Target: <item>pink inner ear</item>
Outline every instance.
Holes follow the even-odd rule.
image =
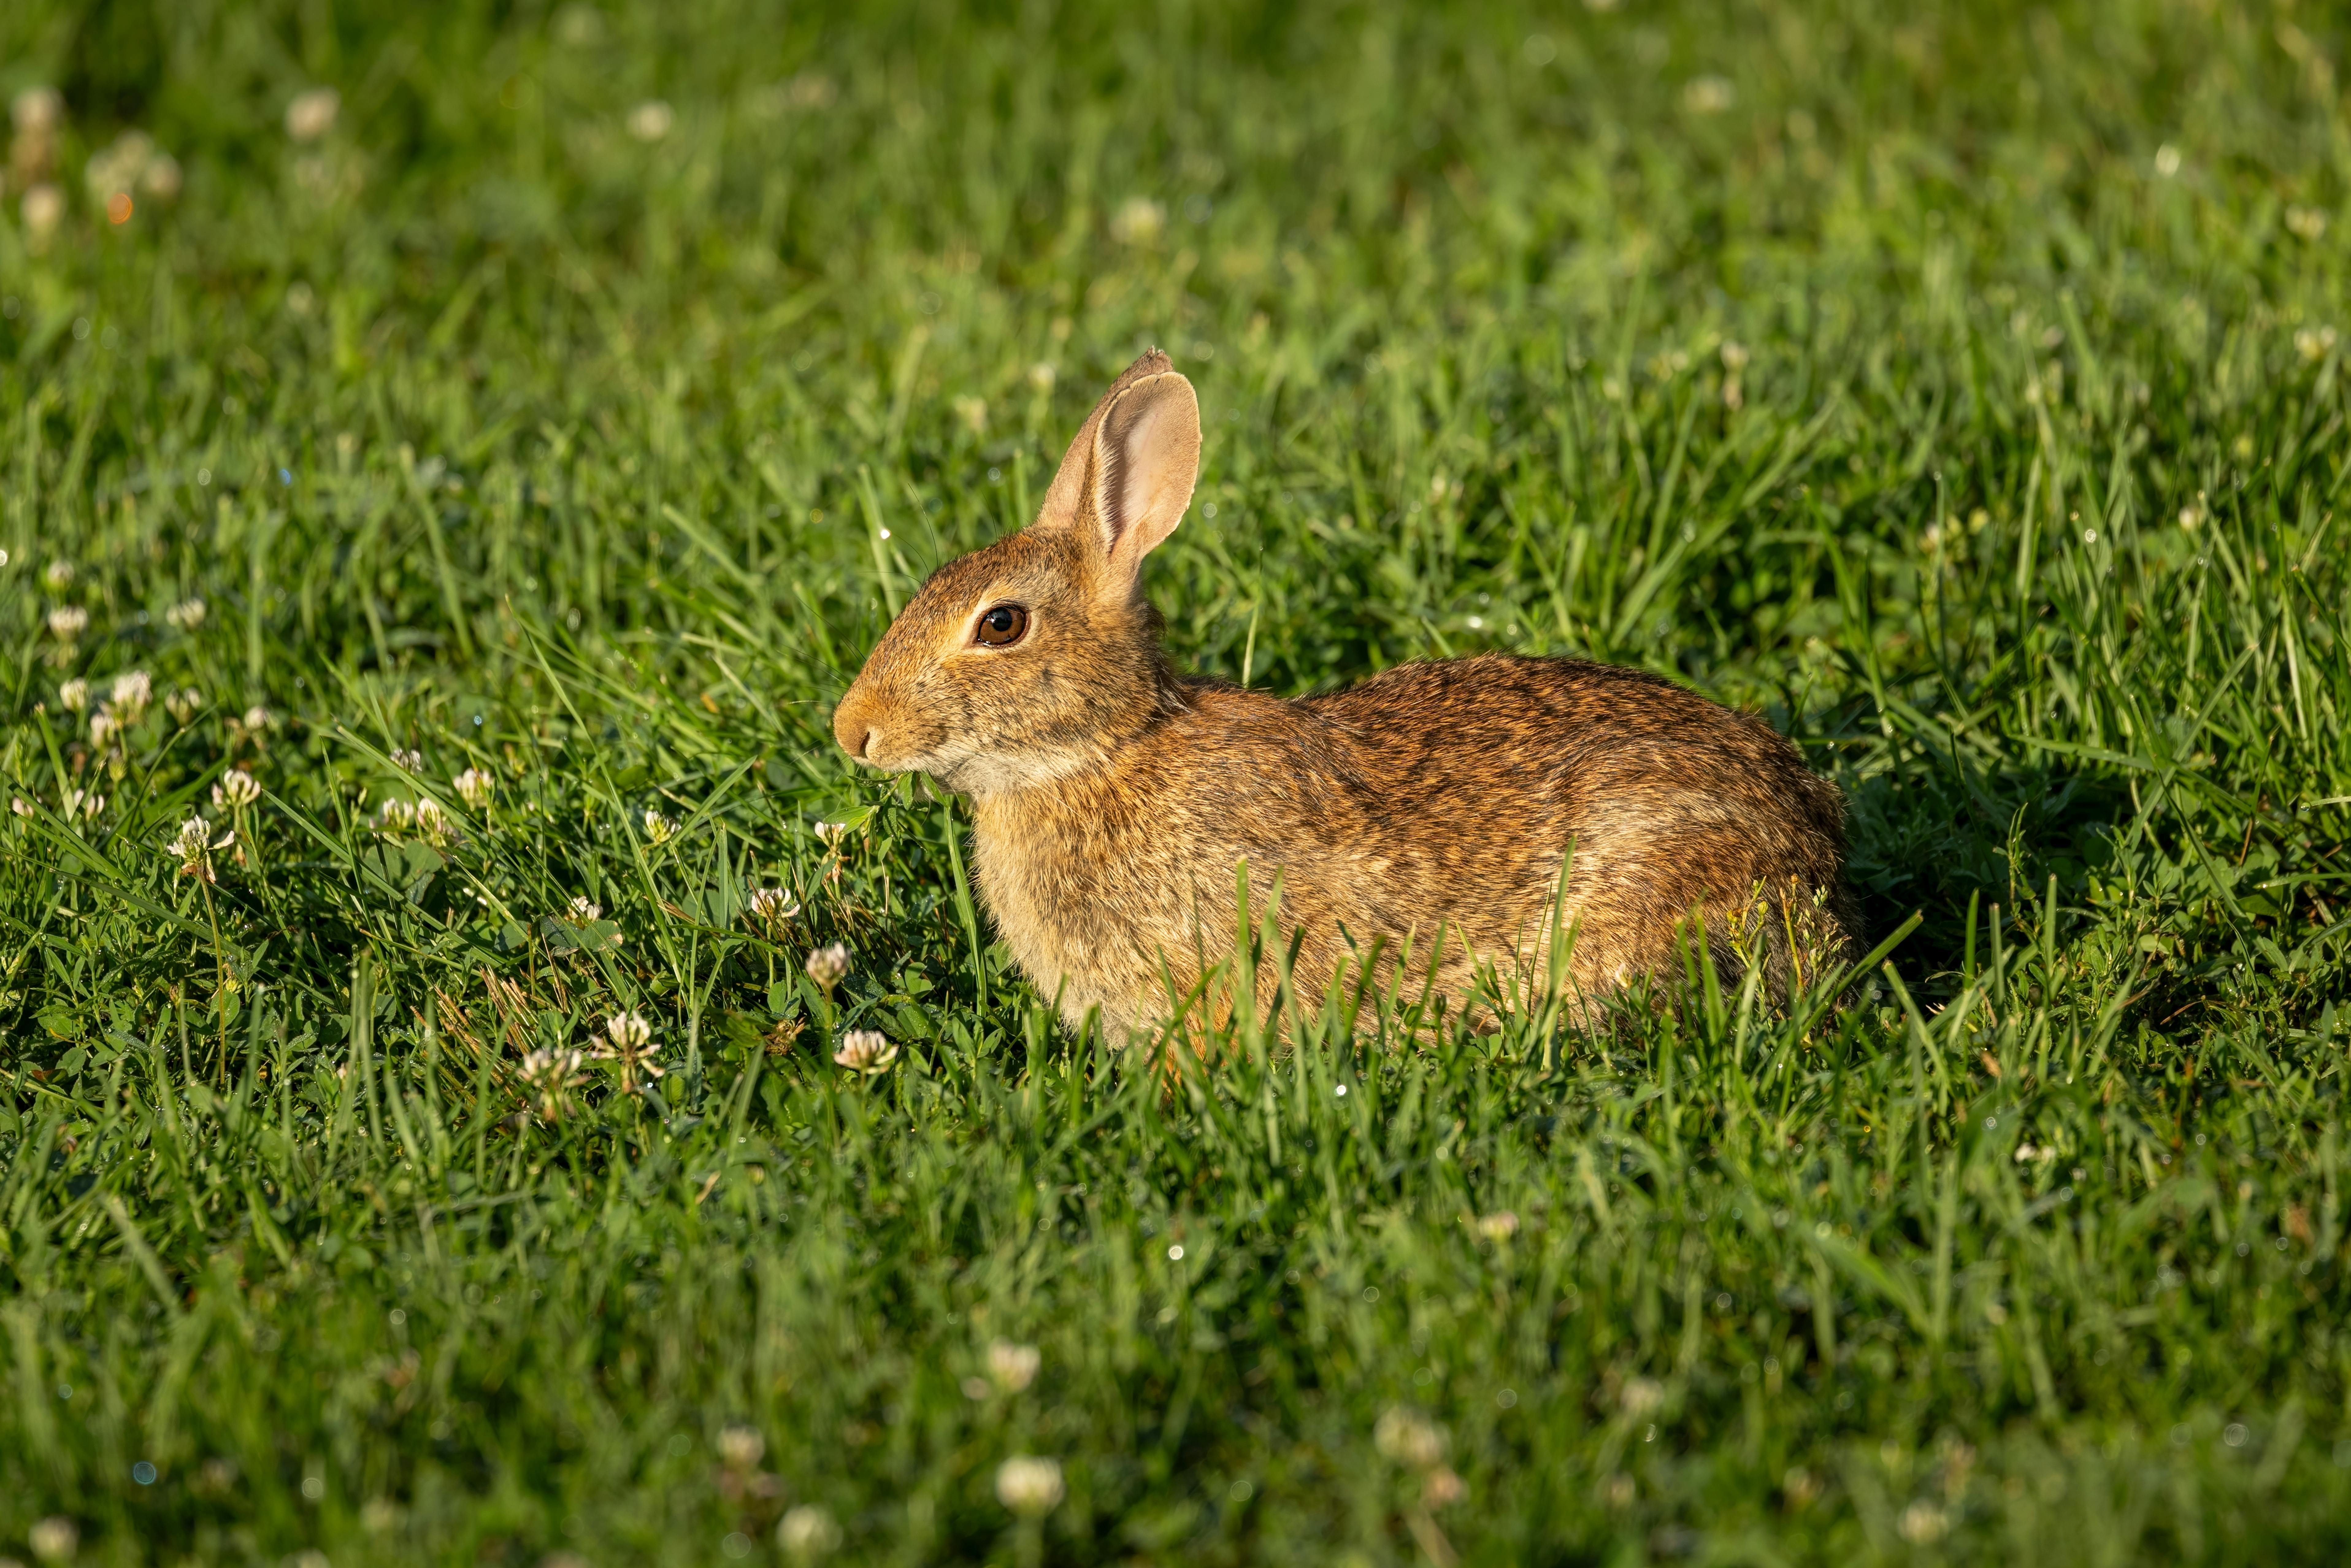
[[[1072,526],[1081,519],[1087,486],[1096,478],[1102,455],[1101,427],[1107,414],[1127,389],[1138,382],[1168,372],[1173,369],[1166,356],[1155,348],[1136,358],[1097,403],[1068,447],[1032,526],[1047,530]]]
[[[1165,465],[1154,462],[1159,429],[1169,419],[1168,400],[1155,400],[1123,434],[1104,490],[1112,515],[1106,517],[1113,549],[1130,535],[1135,524],[1152,515],[1160,490],[1165,487],[1165,476],[1158,470]]]
[[[1110,409],[1098,438],[1096,503],[1106,555],[1130,570],[1179,523],[1196,480],[1199,443],[1197,403],[1188,381],[1171,371],[1139,383]]]

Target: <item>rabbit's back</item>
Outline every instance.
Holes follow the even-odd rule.
[[[1397,667],[1348,690],[1291,702],[1210,682],[1187,682],[1160,724],[1099,773],[1065,780],[1050,804],[977,801],[979,873],[1002,928],[1030,973],[1065,976],[1064,1011],[1097,1005],[1120,1022],[1141,1023],[1169,977],[1185,985],[1230,941],[1235,865],[1247,861],[1258,889],[1281,877],[1284,922],[1300,935],[1299,967],[1312,986],[1379,939],[1392,957],[1408,938],[1420,970],[1446,932],[1439,987],[1458,991],[1479,961],[1541,969],[1564,858],[1573,847],[1563,908],[1576,929],[1571,971],[1586,988],[1601,989],[1673,962],[1677,926],[1698,911],[1721,963],[1761,962],[1781,992],[1810,947],[1822,962],[1848,946],[1840,800],[1769,727],[1643,673],[1575,661],[1489,656]]]
[[[1573,852],[1564,907],[1578,925],[1573,968],[1588,985],[1608,985],[1672,960],[1677,925],[1699,912],[1718,957],[1736,969],[1743,955],[1764,963],[1776,989],[1783,989],[1793,966],[1846,956],[1854,917],[1843,882],[1843,804],[1835,787],[1812,774],[1794,747],[1764,724],[1646,673],[1576,660],[1491,656],[1399,666],[1356,686],[1297,705],[1352,738],[1370,838],[1401,848],[1423,908],[1435,909],[1489,956],[1539,949],[1564,854]]]

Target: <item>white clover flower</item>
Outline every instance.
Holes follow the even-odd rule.
[[[649,809],[643,812],[643,821],[645,833],[651,843],[656,847],[666,843],[677,831],[677,823],[656,810]]]
[[[121,720],[108,707],[101,706],[98,712],[89,716],[89,726],[91,746],[101,750],[107,747],[120,730],[123,727]]]
[[[52,559],[42,574],[45,584],[52,591],[59,591],[71,584],[77,577],[77,568],[72,561],[63,559]]]
[[[65,214],[66,204],[64,193],[57,185],[45,182],[33,184],[25,193],[20,206],[20,214],[33,248],[37,252],[58,227]]]
[[[1663,1385],[1656,1380],[1645,1377],[1635,1377],[1625,1382],[1619,1396],[1620,1404],[1626,1415],[1635,1420],[1643,1419],[1662,1408],[1666,1398],[1666,1390]]]
[[[11,797],[11,810],[17,816],[30,818],[36,814],[32,804],[21,797]]]
[[[805,962],[805,971],[813,981],[829,992],[843,979],[850,969],[850,956],[844,945],[836,943],[810,951]]]
[[[381,836],[394,837],[414,831],[417,820],[416,807],[410,802],[395,798],[388,798],[378,807],[375,830]]]
[[[1161,203],[1137,195],[1124,202],[1112,218],[1110,226],[1114,238],[1126,246],[1147,246],[1156,242],[1166,226],[1166,210]]]
[[[455,821],[439,803],[430,799],[420,799],[414,805],[414,820],[417,831],[428,842],[438,848],[445,848],[461,841],[463,836]]]
[[[2283,216],[2285,226],[2301,239],[2314,243],[2324,235],[2328,225],[2328,215],[2324,210],[2312,206],[2294,205],[2287,208]]]
[[[1468,1486],[1454,1469],[1441,1465],[1427,1472],[1424,1479],[1422,1494],[1423,1505],[1433,1511],[1463,1500],[1468,1495]]]
[[[87,680],[76,676],[61,684],[58,694],[61,706],[72,712],[80,713],[88,707],[89,697],[89,687]]]
[[[640,103],[630,110],[626,121],[629,133],[637,140],[649,143],[656,142],[665,138],[674,127],[674,112],[666,100],[650,99]]]
[[[1040,361],[1031,365],[1027,371],[1027,379],[1033,389],[1039,392],[1049,392],[1057,382],[1057,370],[1051,362]]]
[[[46,86],[32,86],[18,92],[9,105],[12,122],[19,132],[31,137],[44,137],[53,133],[63,120],[65,107],[61,94],[55,89]]]
[[[1038,1518],[1050,1511],[1063,1498],[1065,1490],[1061,1464],[1053,1458],[1015,1455],[1001,1463],[996,1476],[996,1490],[1000,1500],[1010,1511],[1026,1518]]]
[[[60,641],[70,643],[78,637],[89,626],[89,617],[88,611],[78,606],[59,606],[49,611],[47,616],[47,624],[51,633]]]
[[[576,1083],[584,1055],[579,1050],[565,1048],[542,1048],[528,1053],[520,1065],[519,1077],[538,1101],[541,1114],[548,1120],[559,1119],[569,1107],[569,1094]]]
[[[53,1563],[68,1562],[75,1555],[78,1542],[78,1530],[71,1519],[60,1515],[43,1518],[31,1526],[27,1533],[28,1543],[35,1556],[43,1562]]]
[[[165,698],[165,706],[174,721],[184,726],[204,706],[204,699],[201,693],[193,688],[181,688]]]
[[[1948,1529],[1949,1520],[1944,1511],[1930,1502],[1921,1500],[1911,1503],[1897,1520],[1897,1531],[1905,1540],[1918,1545],[1929,1545],[1941,1538]]]
[[[168,152],[157,150],[151,154],[140,174],[140,185],[149,194],[167,203],[175,199],[182,190],[184,176],[179,162]]]
[[[797,917],[800,912],[800,904],[787,889],[777,887],[764,887],[755,890],[749,896],[747,907],[753,915],[767,925],[775,926]]]
[[[93,819],[105,808],[106,797],[93,792],[68,787],[61,794],[61,815],[70,821],[78,816],[86,819]]]
[[[210,824],[202,816],[193,816],[185,821],[170,844],[168,852],[178,856],[182,862],[181,875],[194,875],[206,882],[214,880],[208,853],[212,846]]]
[[[1506,1240],[1514,1236],[1520,1228],[1520,1218],[1510,1210],[1501,1210],[1478,1218],[1474,1226],[1481,1237],[1497,1242]]]
[[[176,162],[158,150],[150,135],[134,128],[121,133],[111,146],[91,156],[86,166],[86,183],[92,202],[107,211],[111,221],[120,224],[130,217],[132,190],[144,187],[152,195],[176,195],[181,175]],[[152,178],[166,164],[169,170],[159,179]]]
[[[574,1049],[541,1048],[527,1054],[522,1064],[525,1077],[535,1079],[569,1075],[578,1070],[582,1054]]]
[[[126,722],[135,721],[152,701],[152,689],[150,675],[144,670],[132,670],[118,675],[111,684],[111,700],[113,706],[124,714]]]
[[[1729,110],[1735,100],[1735,88],[1727,78],[1709,75],[1695,78],[1685,85],[1682,96],[1684,108],[1694,114],[1711,115]]]
[[[411,773],[421,773],[423,763],[422,751],[394,747],[389,754],[390,762],[396,768]]]
[[[1446,1446],[1444,1434],[1420,1414],[1400,1407],[1392,1407],[1383,1413],[1375,1424],[1374,1435],[1375,1448],[1384,1458],[1416,1469],[1427,1470],[1443,1461]]]
[[[272,727],[275,721],[269,710],[258,704],[248,708],[243,716],[243,727],[249,732],[257,733]]]
[[[1017,1393],[1026,1389],[1034,1380],[1041,1365],[1041,1354],[1036,1346],[998,1340],[989,1345],[987,1355],[989,1375],[998,1386],[1008,1393]]]
[[[810,1563],[835,1551],[841,1543],[841,1531],[827,1510],[814,1505],[799,1505],[785,1512],[777,1530],[778,1545],[797,1563]]]
[[[837,849],[851,831],[850,823],[818,821],[813,827],[813,831],[820,841]]]
[[[729,1469],[737,1471],[747,1471],[753,1469],[763,1456],[765,1448],[764,1437],[757,1429],[747,1426],[728,1426],[718,1433],[716,1444],[723,1463]]]
[[[601,906],[584,896],[573,896],[564,917],[572,925],[583,926],[600,920],[603,913]]]
[[[285,112],[285,126],[289,138],[299,142],[315,141],[325,136],[334,126],[340,111],[340,95],[334,89],[322,87],[307,90],[292,99]]]
[[[215,810],[240,810],[252,805],[261,795],[261,788],[249,771],[238,767],[230,770],[212,787],[211,797]]]
[[[622,1092],[637,1092],[640,1075],[649,1082],[664,1076],[666,1069],[655,1060],[651,1045],[652,1027],[640,1014],[631,1011],[610,1016],[601,1038],[604,1042],[590,1053],[597,1060],[615,1061],[620,1066]]]
[[[875,1030],[852,1030],[845,1033],[834,1058],[836,1064],[864,1075],[873,1076],[885,1071],[895,1061],[899,1049],[888,1041],[884,1034]]]
[[[467,806],[477,810],[487,808],[495,790],[495,779],[491,774],[475,768],[468,768],[453,779],[453,787]]]
[[[167,608],[164,620],[172,626],[183,632],[192,632],[204,624],[207,612],[207,606],[202,597],[192,597]]]

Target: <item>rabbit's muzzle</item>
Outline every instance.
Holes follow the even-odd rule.
[[[852,720],[843,716],[849,712],[846,704],[835,717],[835,733],[838,742],[853,760],[868,761],[868,752],[879,734],[879,730],[861,717]]]
[[[890,771],[903,770],[904,763],[893,768],[890,756],[890,737],[884,729],[883,706],[862,684],[852,688],[836,709],[832,727],[838,743],[853,760]]]
[[[921,771],[937,775],[952,768],[965,748],[955,743],[952,724],[942,720],[939,694],[906,694],[897,682],[876,681],[868,674],[855,682],[834,713],[833,730],[837,742],[853,760],[885,773]]]

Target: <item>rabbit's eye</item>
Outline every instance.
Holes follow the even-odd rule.
[[[1019,642],[1028,629],[1029,614],[1023,607],[1013,604],[1002,604],[990,609],[980,619],[977,631],[977,640],[983,644],[995,647],[1008,646]]]

